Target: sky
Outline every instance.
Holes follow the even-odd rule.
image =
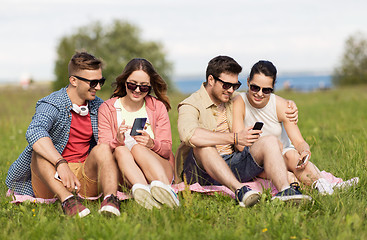
[[[339,64],[342,56],[346,39],[357,32],[367,33],[367,1],[363,0],[342,1],[338,0],[225,0],[137,0],[133,1],[115,0],[0,0],[0,81],[16,81],[25,76],[29,76],[38,81],[54,79],[54,64],[57,57],[56,49],[60,39],[64,36],[71,35],[80,27],[85,26],[95,21],[99,21],[107,25],[115,19],[125,20],[139,28],[143,39],[162,43],[168,59],[174,64],[174,76],[200,75],[204,76],[208,61],[218,55],[227,55],[233,57],[243,68],[243,72],[247,74],[254,63],[262,59],[272,61],[280,73],[301,72],[331,73]]]

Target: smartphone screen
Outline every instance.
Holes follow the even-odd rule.
[[[253,130],[261,130],[264,124],[263,122],[256,122],[253,128]]]
[[[135,118],[132,128],[131,132],[130,133],[131,136],[141,135],[141,133],[138,133],[137,130],[143,130],[146,122],[147,118]]]

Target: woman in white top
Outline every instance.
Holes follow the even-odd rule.
[[[274,94],[273,93],[277,71],[274,65],[268,61],[258,61],[252,68],[247,82],[249,91],[246,93],[242,93],[234,99],[233,116],[233,131],[238,132],[245,128],[251,129],[257,121],[264,122],[261,136],[272,135],[277,137],[281,143],[283,154],[288,170],[294,173],[294,174],[299,181],[307,185],[312,185],[324,194],[333,194],[333,188],[340,186],[333,185],[323,178],[318,168],[308,160],[311,156],[310,147],[304,139],[297,125],[289,120],[285,115],[288,104],[286,100]],[[346,184],[356,183],[358,178],[349,180]],[[244,146],[239,146],[240,151]]]
[[[174,176],[174,157],[172,153],[172,143],[171,130],[168,112],[170,108],[169,100],[167,94],[167,84],[155,70],[151,63],[145,59],[135,58],[128,63],[121,74],[116,79],[116,87],[111,98],[104,102],[99,109],[98,121],[99,143],[108,143],[113,152],[124,180],[128,185],[132,185],[132,193],[135,200],[144,207],[151,209],[154,207],[160,208],[160,204],[165,204],[171,207],[179,206],[179,200],[171,186]],[[142,130],[138,130],[139,135],[130,134],[135,118],[145,118],[146,122]],[[153,90],[156,97],[149,95]]]

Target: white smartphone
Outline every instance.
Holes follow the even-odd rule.
[[[58,176],[58,172],[56,172],[54,176],[55,179],[61,182],[62,182],[62,181],[59,175]],[[79,189],[78,188],[75,184],[75,190]]]
[[[308,153],[306,156],[305,156],[300,160],[299,161],[297,164],[297,167],[301,166],[303,164],[309,160],[310,156]]]

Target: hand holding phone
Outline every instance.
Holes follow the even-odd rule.
[[[143,130],[146,122],[147,120],[147,118],[135,118],[132,128],[132,129],[130,133],[131,136],[142,135],[141,133],[137,132],[137,130]]]
[[[296,168],[299,169],[297,168],[301,168],[301,167],[306,165],[308,160],[310,159],[310,154],[308,154],[301,159],[299,161],[297,164]]]
[[[55,179],[61,182],[62,182],[62,181],[59,175],[58,176],[58,172],[56,172],[54,176]],[[75,184],[75,190],[78,190],[78,188]]]
[[[264,124],[263,122],[256,122],[253,128],[251,129],[254,130],[261,130]],[[257,134],[256,134],[254,135],[259,135]]]

